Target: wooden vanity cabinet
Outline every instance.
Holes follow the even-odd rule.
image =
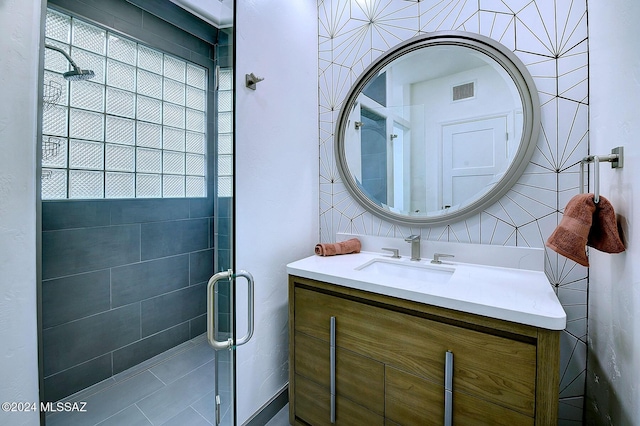
[[[559,332],[446,309],[294,276],[289,276],[290,375],[289,390],[290,423],[296,425],[331,425],[331,351],[331,322],[334,317],[334,371],[335,388],[334,401],[335,425],[443,425],[445,416],[445,384],[446,352],[452,352],[452,403],[450,411],[453,425],[557,425],[559,350]]]

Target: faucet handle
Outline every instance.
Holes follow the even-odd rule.
[[[392,254],[391,258],[401,258],[401,256],[399,254],[399,249],[391,248],[381,248],[381,250],[389,251],[393,253]]]
[[[440,259],[440,258],[445,257],[450,257],[452,258],[456,256],[449,254],[438,253],[434,253],[433,258],[430,263],[435,264],[441,264],[442,262]]]

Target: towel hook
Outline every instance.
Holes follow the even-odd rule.
[[[599,189],[600,183],[599,179],[600,175],[599,164],[601,162],[611,162],[611,168],[623,168],[623,146],[612,149],[611,154],[602,156],[592,155],[585,157],[580,161],[580,193],[584,192],[584,164],[594,163],[594,203],[599,203],[600,197]]]

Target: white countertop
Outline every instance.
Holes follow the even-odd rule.
[[[447,283],[438,283],[404,278],[400,279],[389,276],[355,269],[374,259],[391,259],[378,253],[360,252],[361,253],[326,257],[314,255],[286,265],[288,274],[390,296],[470,313],[553,330],[563,330],[566,326],[566,315],[544,272],[519,269],[453,262],[443,260],[441,267],[446,268],[454,267],[455,271]],[[431,265],[427,259],[417,262],[437,269],[438,265]],[[395,261],[416,264],[407,257]]]

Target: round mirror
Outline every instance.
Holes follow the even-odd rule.
[[[335,149],[339,171],[348,190],[367,210],[380,217],[401,224],[415,226],[433,225],[462,219],[481,211],[501,198],[518,179],[526,167],[535,148],[539,131],[540,109],[537,90],[526,68],[514,54],[496,41],[480,35],[461,32],[437,32],[414,38],[396,46],[367,68],[357,80],[345,100],[337,122],[335,138]]]

